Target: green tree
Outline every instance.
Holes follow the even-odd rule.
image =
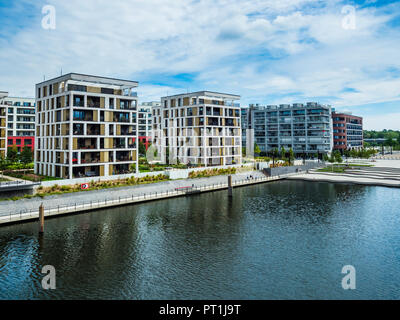
[[[259,147],[255,142],[254,144],[254,153],[258,155],[259,153],[260,155],[261,151]]]
[[[283,145],[281,148],[281,151],[280,155],[282,160],[284,160],[286,156],[286,151]]]
[[[7,160],[9,160],[11,162],[17,162],[19,160],[17,148],[14,146],[12,147],[8,147],[7,152]]]
[[[9,161],[1,155],[0,156],[0,170],[4,170],[7,169],[8,165],[9,165]]]
[[[290,160],[294,160],[295,156],[292,148],[290,148],[289,151],[289,158]]]
[[[25,146],[22,151],[20,155],[20,159],[22,163],[27,164],[32,162],[33,160],[33,154],[31,148],[27,146]]]
[[[344,162],[343,161],[343,160],[339,151],[336,150],[333,154],[334,161],[340,163]]]
[[[140,140],[139,143],[139,155],[145,155],[146,153],[146,148],[144,143],[142,143],[144,142]]]
[[[275,158],[277,158],[279,154],[278,148],[277,148],[273,149],[272,155],[273,157],[273,165],[275,165]]]

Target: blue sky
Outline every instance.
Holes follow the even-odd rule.
[[[25,1],[0,0],[0,88],[15,96],[34,96],[34,83],[59,75],[62,67],[63,73],[74,72],[125,78],[140,81],[139,96],[142,101],[158,100],[160,96],[202,89],[240,94],[243,107],[249,103],[274,104],[315,101],[329,104],[341,111],[349,111],[365,117],[365,125],[367,129],[400,128],[400,3],[392,1],[286,0],[130,0],[69,0]],[[56,30],[42,29],[43,5],[53,5],[56,11]],[[350,21],[355,21],[354,28],[348,28]],[[349,7],[354,9],[354,16],[349,14]]]

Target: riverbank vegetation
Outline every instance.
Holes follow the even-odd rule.
[[[48,195],[76,192],[85,191],[83,192],[89,191],[121,187],[132,186],[142,184],[155,183],[165,181],[169,179],[168,176],[160,174],[156,176],[147,176],[139,178],[132,177],[130,178],[114,180],[106,181],[90,181],[88,189],[82,190],[80,184],[66,185],[60,186],[56,184],[50,187],[38,187],[36,195],[42,197]]]
[[[235,174],[236,172],[236,168],[218,169],[214,168],[216,169],[209,169],[198,171],[193,171],[189,173],[189,178],[199,178],[216,176],[221,175]]]
[[[348,170],[349,170],[362,167],[373,167],[373,165],[363,164],[352,164],[348,163],[350,164],[333,164],[329,166],[322,168],[318,169],[317,172],[328,172],[341,173],[345,173],[347,169]]]
[[[66,193],[83,192],[112,188],[124,187],[137,185],[144,184],[155,183],[169,180],[168,176],[161,174],[154,176],[147,176],[139,178],[132,177],[130,178],[114,180],[106,181],[91,181],[89,184],[89,188],[84,190],[81,189],[81,184],[67,185],[63,185],[63,186],[55,184],[50,187],[45,187],[41,186],[37,188],[35,195],[26,195],[22,197],[14,197],[7,199],[2,199],[2,201],[7,200],[11,200],[16,201],[25,198],[42,197],[54,195],[58,195]]]
[[[139,160],[139,171],[142,172],[151,172],[164,171],[170,168],[175,169],[186,169],[196,167],[202,167],[202,165],[194,165],[188,164],[188,165],[180,163],[178,158],[177,160],[179,161],[175,164],[170,164],[152,163],[148,163],[147,159],[144,157],[140,157]]]
[[[35,174],[34,173],[33,169],[18,169],[14,170],[10,169],[9,169],[2,171],[3,175],[16,178],[35,182],[42,181],[62,180],[62,178],[59,178],[46,176]]]
[[[8,147],[7,152],[7,158],[0,156],[0,170],[8,170],[29,169],[33,169],[33,154],[31,148],[26,146],[19,153],[17,149],[14,145],[14,147]]]

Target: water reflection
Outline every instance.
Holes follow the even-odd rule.
[[[398,231],[400,198],[398,189],[380,188],[335,184],[283,181],[235,189],[233,198],[229,198],[226,191],[173,199],[47,220],[44,237],[38,237],[36,222],[0,228],[0,298],[145,299],[221,299],[312,298],[399,298],[400,268],[399,250],[400,240]],[[344,264],[354,264],[360,277],[358,290],[346,293],[340,288],[341,269]],[[57,273],[57,291],[44,291],[40,286],[42,266],[48,264],[55,266]]]

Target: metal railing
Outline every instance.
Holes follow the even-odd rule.
[[[15,180],[17,181],[12,181],[0,182],[0,188],[2,187],[6,187],[22,185],[36,185],[40,183],[24,180]]]
[[[92,201],[80,202],[75,202],[68,204],[49,207],[45,208],[45,216],[53,216],[61,214],[73,213],[79,211],[83,211],[106,208],[121,205],[166,198],[186,195],[188,194],[187,190],[179,190],[174,189],[158,192],[159,191],[145,193],[137,195],[132,194],[132,195],[125,197],[117,197],[115,198]],[[0,224],[10,222],[39,218],[39,209],[23,209],[18,212],[11,213],[8,215],[0,215]],[[250,185],[263,182],[278,180],[297,173],[291,173],[289,174],[272,177],[257,177],[249,178],[238,180],[232,182],[233,187],[237,186]],[[212,184],[199,186],[193,185],[191,191],[195,191],[204,192],[214,190],[228,189],[228,183],[221,182]]]

